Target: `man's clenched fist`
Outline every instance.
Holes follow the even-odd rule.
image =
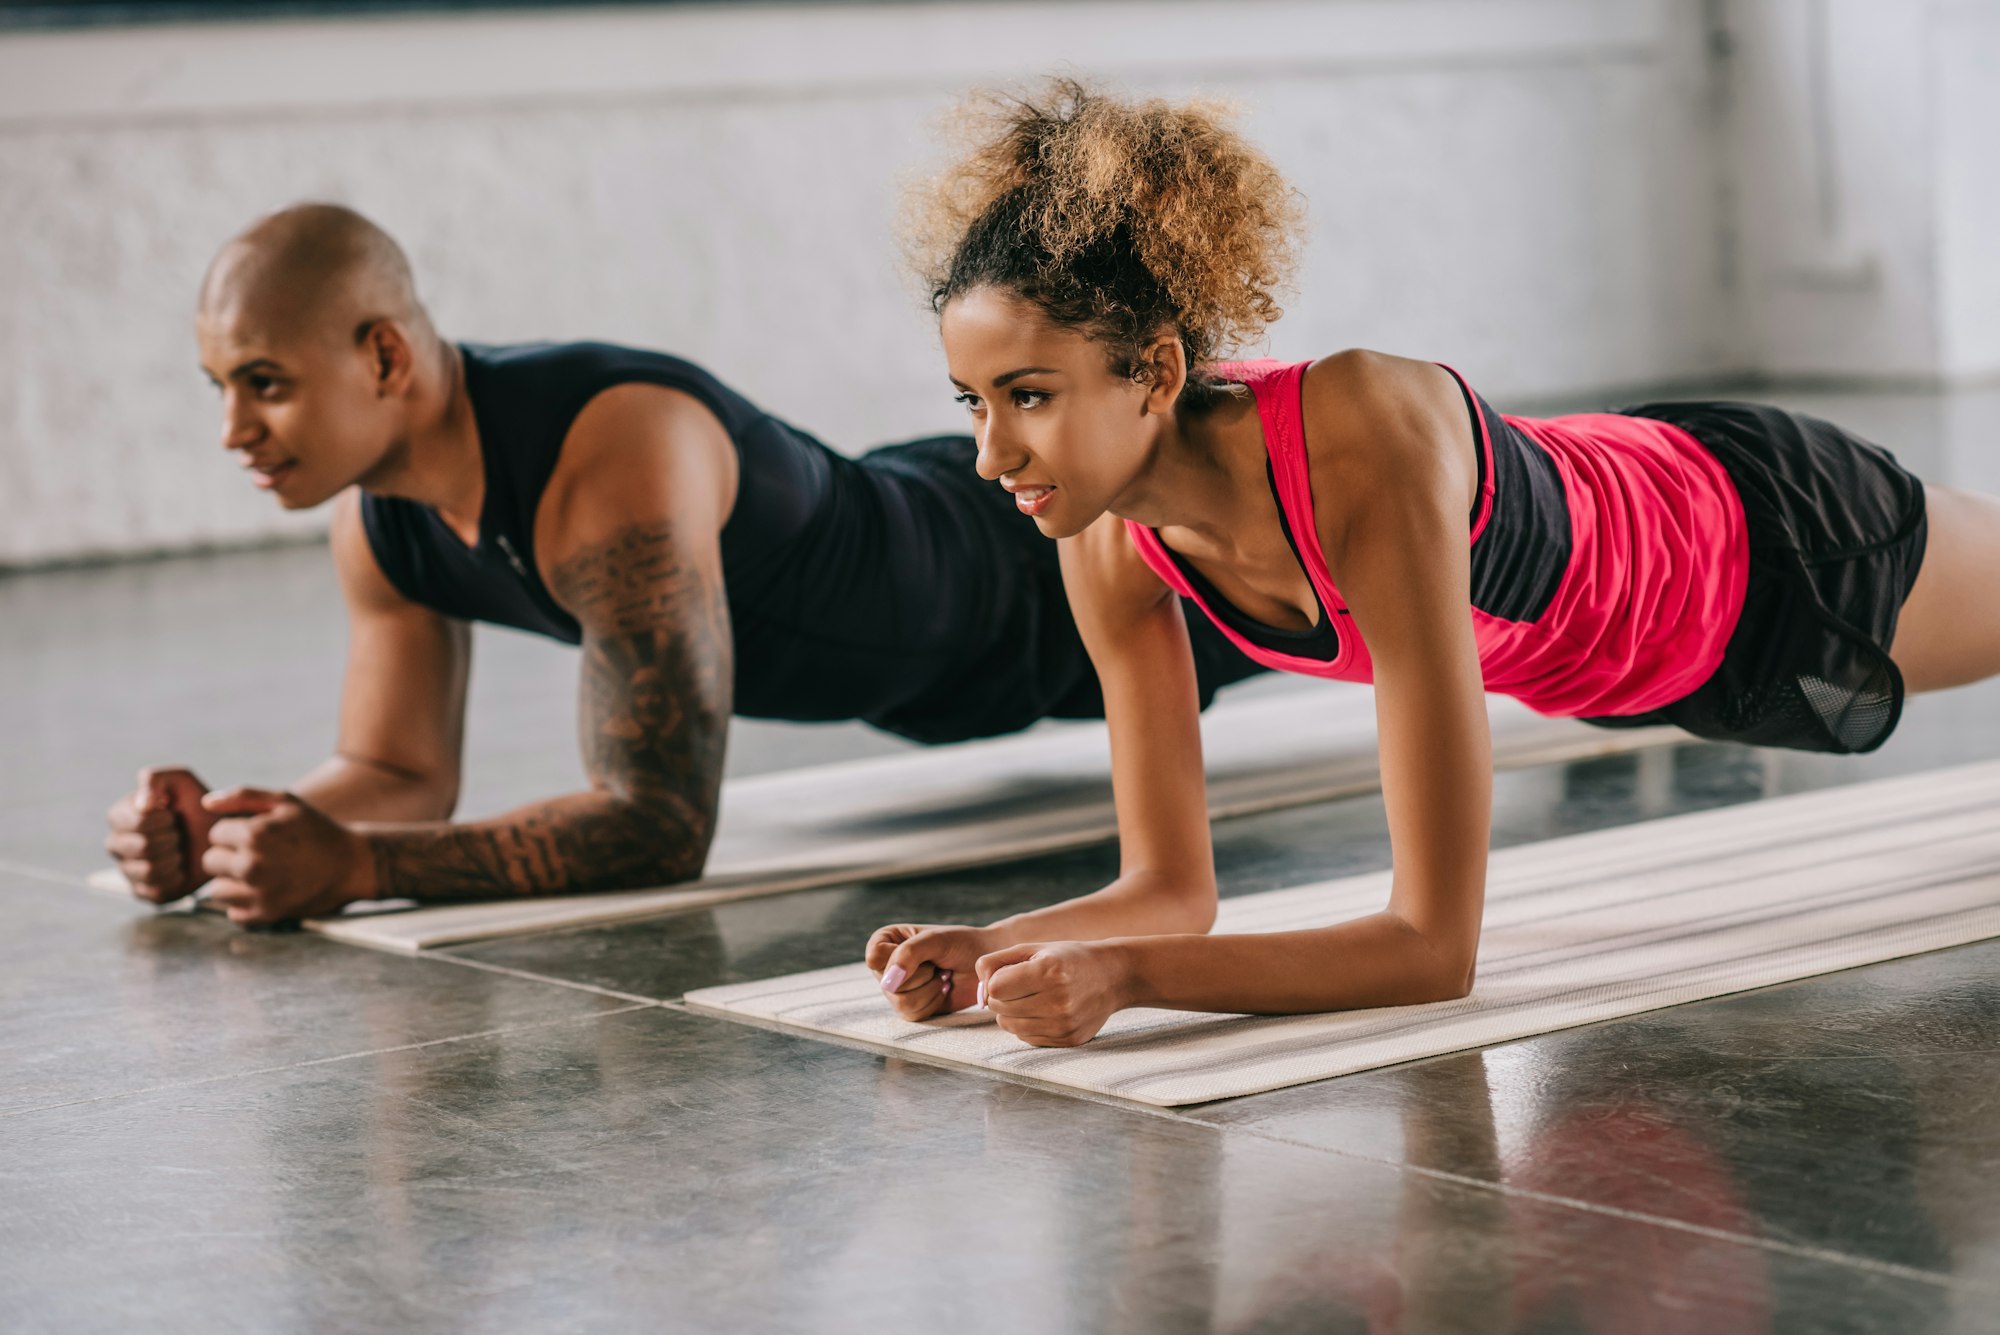
[[[214,882],[207,901],[225,910],[232,921],[244,926],[259,926],[336,913],[346,904],[373,896],[375,877],[372,853],[366,839],[291,793],[241,787],[204,796],[201,804],[213,820],[201,866]]]
[[[188,896],[209,879],[201,864],[209,846],[209,832],[216,819],[201,804],[207,788],[191,771],[178,768],[151,768],[140,771],[136,790],[120,798],[106,813],[110,832],[104,846],[130,884],[135,895],[159,905]]]

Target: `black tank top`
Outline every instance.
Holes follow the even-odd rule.
[[[405,597],[454,617],[496,623],[579,644],[581,627],[552,597],[537,572],[533,540],[535,513],[572,422],[593,396],[622,383],[648,383],[688,392],[716,415],[737,449],[740,481],[735,505],[720,536],[725,582],[735,644],[735,710],[744,716],[801,720],[861,719],[921,741],[944,741],[1014,730],[1047,715],[1095,712],[1095,679],[1063,599],[1054,548],[1000,489],[976,478],[970,437],[948,436],[889,446],[853,460],[765,413],[698,367],[668,355],[601,344],[462,346],[466,388],[480,435],[486,486],[477,543],[469,548],[427,504],[364,494],[360,511],[370,546],[384,575]]]

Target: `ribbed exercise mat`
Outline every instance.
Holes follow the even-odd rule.
[[[969,867],[1102,841],[1115,835],[1106,733],[1102,723],[1054,725],[1026,735],[911,751],[884,757],[768,774],[725,783],[707,874],[697,881],[663,889],[357,913],[307,923],[313,929],[346,942],[406,952],[469,941],[611,922],[783,891]],[[1218,817],[1284,808],[1372,790],[1380,786],[1372,690],[1341,684],[1216,704],[1202,723],[1210,809]],[[1685,738],[1674,729],[1601,730],[1574,721],[1544,718],[1506,698],[1490,698],[1495,764],[1515,767],[1625,751]],[[123,892],[123,879],[107,871],[108,887]]]
[[[923,1025],[898,1020],[861,964],[687,994],[694,1007],[855,1040],[886,1049],[1164,1106],[1230,1098],[1515,1039],[1970,942],[2000,934],[2000,762],[1678,816],[1505,850],[1493,856],[1478,980],[1471,996],[1454,1002],[1310,1016],[1217,1016],[1158,1010],[1121,1011],[1092,1042],[1073,1049],[1034,1049],[998,1029],[977,1010]],[[1261,932],[1311,927],[1380,909],[1389,891],[1389,874],[1379,873],[1224,901],[1216,931]]]

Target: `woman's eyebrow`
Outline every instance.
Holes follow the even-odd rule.
[[[1058,373],[1055,368],[1036,366],[1030,366],[1016,369],[996,377],[993,383],[997,387],[1003,387],[1015,380],[1031,374],[1053,374]]]
[[[1002,387],[1022,377],[1033,374],[1061,374],[1057,368],[1031,366],[1016,369],[998,376],[993,380],[994,387]],[[974,392],[970,386],[948,374],[948,378],[955,387],[966,392]]]

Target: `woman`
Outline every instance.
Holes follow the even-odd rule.
[[[1069,598],[1105,691],[1120,826],[1122,874],[1104,890],[980,928],[890,925],[871,938],[867,957],[900,1014],[915,1019],[984,1002],[1007,1030],[1037,1046],[1081,1043],[1123,1006],[1285,1014],[1463,997],[1474,979],[1489,835],[1491,760],[1482,691],[1505,692],[1544,712],[1621,727],[1669,720],[1700,736],[1835,752],[1872,750],[1894,729],[1905,691],[1945,688],[2000,672],[2000,501],[1922,484],[1884,452],[1820,420],[1758,405],[1682,402],[1541,421],[1501,418],[1451,369],[1362,350],[1297,365],[1214,360],[1279,315],[1271,293],[1290,268],[1295,207],[1278,172],[1207,107],[1120,101],[1064,81],[1035,101],[992,103],[969,119],[977,142],[936,188],[921,239],[951,376],[976,425],[980,475],[999,483],[1059,546]],[[1279,670],[1376,683],[1384,796],[1395,854],[1392,894],[1383,912],[1308,932],[1210,937],[1216,902],[1190,656],[1175,595],[1190,596],[1246,653]]]

